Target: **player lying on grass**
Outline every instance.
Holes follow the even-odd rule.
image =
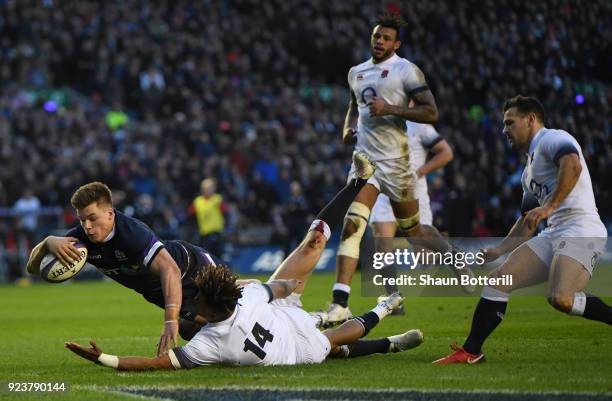
[[[39,274],[41,261],[45,254],[50,252],[66,265],[79,258],[79,251],[74,245],[78,240],[85,245],[88,251],[87,261],[108,277],[122,285],[142,294],[145,299],[165,310],[163,331],[158,346],[158,356],[167,351],[172,345],[176,346],[178,334],[187,340],[206,322],[203,317],[196,314],[193,298],[198,291],[192,280],[198,272],[210,265],[217,265],[220,261],[204,249],[183,241],[163,241],[144,223],[119,211],[114,209],[111,190],[102,182],[93,182],[82,186],[76,190],[71,199],[71,203],[76,211],[81,224],[69,230],[64,237],[50,236],[39,243],[32,251],[26,267],[27,271],[33,275]]]
[[[78,355],[93,362],[122,370],[132,370],[186,368],[219,363],[230,365],[289,365],[321,362],[329,355],[353,357],[375,353],[398,352],[417,346],[423,341],[420,330],[412,330],[400,335],[376,340],[357,340],[366,334],[382,319],[402,304],[403,298],[396,293],[367,313],[347,322],[335,329],[321,333],[316,327],[313,318],[301,308],[300,298],[307,280],[319,259],[334,226],[341,224],[335,216],[343,216],[350,203],[374,170],[368,159],[357,153],[356,158],[358,179],[352,180],[320,213],[312,224],[302,243],[283,262],[264,285],[256,281],[246,282],[243,288],[236,282],[237,276],[224,266],[214,266],[200,272],[194,281],[199,290],[196,300],[197,311],[209,321],[185,346],[174,348],[164,355],[154,358],[132,357],[120,357],[104,354],[92,340],[89,348],[69,341],[65,346]]]
[[[544,126],[544,109],[537,99],[519,95],[506,101],[504,106],[503,131],[513,148],[527,154],[527,164],[522,176],[524,194],[522,215],[499,246],[486,250],[485,260],[491,261],[508,252],[512,251],[507,260],[493,273],[491,277],[513,276],[512,285],[506,286],[484,287],[481,298],[474,312],[470,333],[462,348],[453,343],[454,353],[433,362],[439,364],[462,363],[475,363],[485,360],[481,345],[502,321],[511,292],[516,289],[535,285],[549,281],[548,301],[556,309],[565,313],[612,324],[612,309],[599,298],[584,292],[589,281],[598,256],[604,251],[608,233],[597,212],[590,176],[579,143],[568,133],[561,130],[549,129]],[[548,219],[548,225],[540,234],[532,238],[540,221]]]

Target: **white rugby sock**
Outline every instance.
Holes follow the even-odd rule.
[[[341,291],[345,292],[349,295],[351,291],[351,287],[349,285],[341,283],[335,283],[333,286],[332,291],[338,290]]]
[[[586,295],[584,292],[577,292],[574,294],[574,298],[571,310],[569,313],[570,315],[581,316],[584,314],[585,309],[587,300]]]

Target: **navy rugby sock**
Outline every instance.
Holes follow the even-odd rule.
[[[603,322],[612,325],[612,307],[611,307],[605,303],[599,298],[590,294],[587,294],[585,308],[582,316],[588,319]]]
[[[333,298],[332,302],[341,306],[345,308],[348,306],[349,293],[341,290],[336,289],[332,291],[332,294]]]
[[[372,328],[373,328],[379,323],[380,319],[378,315],[373,311],[369,311],[363,315],[355,318],[355,320],[359,321],[363,326],[365,330],[364,334],[361,336],[363,337],[367,335]]]
[[[365,340],[359,340],[347,346],[349,352],[346,357],[350,358],[369,355],[376,353],[387,353],[389,349],[390,343],[389,338],[381,338],[383,339]]]
[[[471,329],[470,333],[463,347],[470,354],[478,355],[481,351],[482,346],[487,337],[490,335],[501,322],[504,316],[508,302],[490,300],[485,298],[481,298],[475,310],[473,317]]]

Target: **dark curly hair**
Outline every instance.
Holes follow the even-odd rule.
[[[399,41],[402,28],[406,27],[407,23],[399,13],[389,12],[385,12],[377,17],[374,23],[373,28],[377,26],[394,29],[397,33],[396,38]]]
[[[206,305],[219,312],[226,313],[233,312],[239,299],[242,297],[242,292],[236,283],[238,275],[231,272],[231,271],[226,265],[211,265],[196,274],[194,281],[199,290],[199,298],[205,301]]]

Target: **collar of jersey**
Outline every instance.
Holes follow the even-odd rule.
[[[380,63],[374,63],[373,58],[370,59],[370,62],[372,65],[377,67],[382,66],[395,62],[396,59],[400,57],[395,53],[393,53],[395,54],[388,59]]]
[[[545,129],[545,127],[543,127],[539,130],[538,130],[532,139],[532,140],[529,146],[528,153],[529,154],[531,154],[541,139],[542,137],[542,135],[541,135]]]
[[[115,226],[114,224],[112,230],[108,235],[102,242],[105,243],[109,241],[114,237],[115,233]]]

